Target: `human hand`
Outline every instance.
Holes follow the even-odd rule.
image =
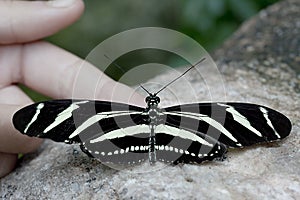
[[[17,161],[17,157],[18,153],[26,153],[31,152],[38,148],[41,143],[41,139],[31,138],[21,134],[15,130],[12,124],[12,116],[17,110],[33,102],[15,83],[21,83],[41,93],[54,98],[69,98],[74,97],[72,90],[76,81],[76,91],[79,91],[77,98],[86,98],[111,99],[111,92],[117,84],[117,88],[114,92],[113,100],[118,101],[129,101],[134,104],[143,105],[143,98],[135,94],[129,87],[115,82],[90,64],[86,64],[84,69],[80,69],[81,59],[70,53],[46,42],[38,40],[54,33],[75,21],[82,13],[84,6],[81,0],[56,0],[51,2],[39,1],[0,1],[0,108],[1,112],[0,123],[0,177],[3,177],[13,170]],[[102,90],[94,91],[95,85]],[[101,76],[101,83],[97,82]]]

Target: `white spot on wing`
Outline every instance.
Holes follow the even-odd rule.
[[[35,122],[37,118],[40,113],[41,109],[44,107],[44,103],[41,103],[37,105],[36,112],[32,119],[31,120],[26,127],[24,131],[24,133],[26,133],[29,127]]]

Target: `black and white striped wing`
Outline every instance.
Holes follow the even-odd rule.
[[[170,127],[160,124],[155,128],[156,144],[155,142],[156,159],[162,162],[178,164],[176,163],[199,163],[216,158],[222,158],[227,151],[226,146],[212,140],[202,138],[194,134],[192,135],[186,131]],[[92,156],[97,158],[103,162],[114,164],[133,164],[142,162],[149,159],[149,136],[150,130],[149,125],[141,124],[140,125],[132,126],[114,131],[109,132],[101,136],[88,141],[84,145],[85,151],[88,151]]]
[[[157,123],[154,127],[155,135],[155,142],[154,144],[156,160],[163,162],[176,164],[181,163],[200,163],[218,158],[223,159],[228,148],[223,144],[215,140],[186,130],[179,127],[170,126],[166,124],[167,115],[161,112]],[[149,123],[151,115],[147,111],[142,114],[143,123],[137,123],[132,126],[123,127],[123,128],[107,132],[102,135],[89,140],[84,143],[84,151],[88,151],[92,156],[97,158],[103,162],[110,164],[121,164],[123,165],[139,163],[149,159],[149,154],[150,142],[149,138],[151,130],[151,127]]]
[[[212,139],[230,147],[237,147],[248,146],[253,144],[273,141],[285,138],[291,132],[291,123],[287,117],[280,113],[272,109],[260,105],[245,103],[197,103],[193,104],[181,105],[165,108],[163,113],[167,116],[165,124],[172,127],[183,129],[206,139]]]
[[[14,126],[22,133],[32,137],[48,138],[57,142],[74,143],[80,143],[81,149],[91,157],[95,157],[102,162],[121,164],[132,164],[140,162],[148,158],[149,132],[149,127],[147,124],[147,115],[143,115],[144,108],[134,106],[125,104],[102,101],[78,100],[52,100],[33,104],[18,111],[14,114],[13,121]]]
[[[76,143],[81,143],[103,134],[126,127],[134,126],[137,124],[141,124],[145,122],[142,115],[144,108],[142,108],[125,104],[102,101],[78,100],[69,100],[54,100],[36,103],[23,108],[15,113],[13,117],[13,123],[16,129],[22,133],[32,137],[48,138],[57,142]]]

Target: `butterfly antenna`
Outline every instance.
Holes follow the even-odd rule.
[[[105,54],[104,55],[105,57],[112,62],[112,64],[118,68],[125,74],[126,72],[122,67],[115,62],[109,57]]]
[[[140,84],[139,85],[144,91],[146,91],[147,94],[150,95],[152,94],[144,87]]]
[[[205,57],[203,58],[195,64],[193,65],[189,68],[183,73],[179,76],[167,84],[154,94],[155,96],[170,85],[186,74],[188,72],[196,66],[205,60],[206,59]]]

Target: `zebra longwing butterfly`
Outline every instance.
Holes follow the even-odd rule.
[[[258,143],[274,141],[285,138],[291,132],[291,123],[287,117],[280,113],[267,107],[255,104],[231,102],[207,103],[193,103],[163,108],[159,108],[160,98],[156,95],[205,59],[202,59],[156,93],[151,93],[141,86],[148,94],[145,100],[147,104],[146,108],[120,103],[104,101],[79,100],[67,99],[45,101],[30,105],[16,112],[13,117],[13,123],[16,129],[22,133],[32,137],[48,138],[57,142],[74,143],[79,143],[82,150],[89,156],[99,159],[101,162],[124,165],[138,163],[148,159],[152,163],[159,161],[170,163],[200,163],[204,161],[223,158],[229,147],[233,148],[247,146]]]

